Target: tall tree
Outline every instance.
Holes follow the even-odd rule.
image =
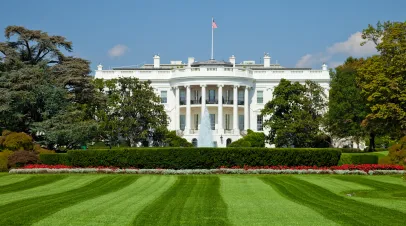
[[[6,42],[0,42],[0,128],[16,131],[24,131],[49,144],[62,145],[68,143],[54,143],[56,139],[46,140],[56,136],[57,131],[49,128],[63,128],[67,126],[74,128],[84,127],[77,119],[77,110],[82,112],[80,119],[84,121],[93,120],[95,110],[103,103],[102,95],[95,90],[90,74],[89,62],[83,59],[65,56],[63,50],[70,52],[72,48],[72,43],[61,36],[52,36],[43,31],[31,30],[18,26],[10,26],[5,29]],[[65,120],[56,120],[55,116],[61,117]],[[81,137],[89,137],[84,133]],[[78,131],[87,133],[83,129]],[[46,128],[51,130],[44,132]]]
[[[366,135],[367,131],[361,124],[368,112],[368,109],[365,98],[361,94],[361,90],[356,83],[357,71],[364,61],[363,59],[357,59],[349,57],[344,64],[337,67],[335,71],[331,71],[331,77],[329,98],[328,107],[328,113],[326,118],[328,131],[333,137],[340,138],[346,138],[350,137],[359,145],[360,140]]]
[[[265,117],[264,127],[270,130],[267,139],[278,147],[288,147],[292,146],[297,147],[311,147],[315,146],[316,137],[322,133],[320,129],[321,122],[326,105],[326,97],[323,88],[311,81],[308,81],[303,85],[297,82],[293,83],[283,78],[273,92],[273,99],[267,103],[262,111],[262,113]]]
[[[363,32],[363,38],[376,43],[376,48],[380,55],[373,56],[367,59],[358,71],[359,75],[357,81],[362,90],[362,94],[366,97],[368,106],[371,111],[363,122],[363,126],[382,129],[396,137],[400,137],[406,135],[406,22],[387,22],[383,23],[378,23],[376,27],[370,25]]]
[[[107,107],[103,109],[98,109],[97,117],[100,123],[103,138],[109,141],[111,146],[119,143],[119,138],[123,138],[132,146],[142,143],[144,144],[151,139],[162,137],[162,134],[166,132],[166,128],[168,124],[168,118],[163,106],[160,102],[160,98],[154,91],[150,84],[150,81],[140,81],[136,78],[120,78],[105,81],[101,80],[96,80],[95,82],[100,90],[108,95]]]

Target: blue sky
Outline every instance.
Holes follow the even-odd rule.
[[[192,56],[197,60],[206,60],[210,58],[211,44],[211,17],[213,16],[218,26],[215,30],[215,60],[228,60],[229,56],[235,55],[237,63],[247,59],[259,62],[264,52],[270,52],[272,64],[276,61],[285,67],[308,67],[319,68],[324,61],[331,66],[338,65],[351,55],[358,57],[374,54],[375,50],[372,45],[359,47],[360,33],[369,24],[374,24],[378,21],[406,21],[406,0],[342,0],[338,1],[320,0],[253,0],[249,1],[235,0],[211,0],[197,1],[175,0],[138,0],[130,1],[118,0],[114,1],[88,0],[54,1],[42,0],[33,1],[21,0],[17,1],[1,1],[0,29],[10,25],[20,25],[32,29],[39,29],[54,35],[61,35],[73,42],[74,50],[73,55],[90,60],[94,70],[99,62],[106,68],[120,66],[136,65],[143,63],[152,63],[154,54],[159,53],[164,64],[172,60],[187,61],[187,57]],[[5,41],[4,36],[0,36],[0,41]]]

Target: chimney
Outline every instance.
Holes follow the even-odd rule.
[[[327,71],[328,69],[328,67],[326,63],[323,63],[322,68],[323,71]]]
[[[191,64],[194,63],[194,57],[188,57],[188,67],[191,67]]]
[[[229,62],[233,64],[233,67],[235,67],[235,56],[233,55],[229,58]]]
[[[153,60],[154,58],[154,68],[159,68],[160,66],[160,59],[159,55],[154,55]]]
[[[103,67],[100,63],[97,67],[97,70],[103,70]]]
[[[271,56],[270,58],[269,53],[265,53],[263,58],[264,62],[264,66],[265,68],[270,67]]]

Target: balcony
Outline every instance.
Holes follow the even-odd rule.
[[[206,99],[206,104],[218,104],[218,100],[216,99]],[[190,101],[191,105],[198,105],[202,104],[202,103],[201,99],[197,100],[192,100]],[[223,105],[233,105],[234,103],[234,101],[232,100],[224,100],[223,98]],[[184,99],[180,99],[179,102],[180,105],[186,105],[187,101]],[[237,103],[238,105],[243,106],[245,102],[243,101],[245,100],[238,100]]]

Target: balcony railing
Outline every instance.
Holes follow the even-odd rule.
[[[206,104],[218,104],[218,100],[217,99],[211,100],[210,99],[206,99]],[[200,100],[192,100],[190,101],[191,105],[197,105],[202,104],[202,101]],[[223,105],[233,105],[234,103],[234,101],[232,100],[223,100]],[[181,99],[180,101],[179,99],[179,104],[182,105],[186,105],[187,103],[187,101],[183,99]],[[239,105],[244,105],[244,100],[238,100],[237,103]]]

